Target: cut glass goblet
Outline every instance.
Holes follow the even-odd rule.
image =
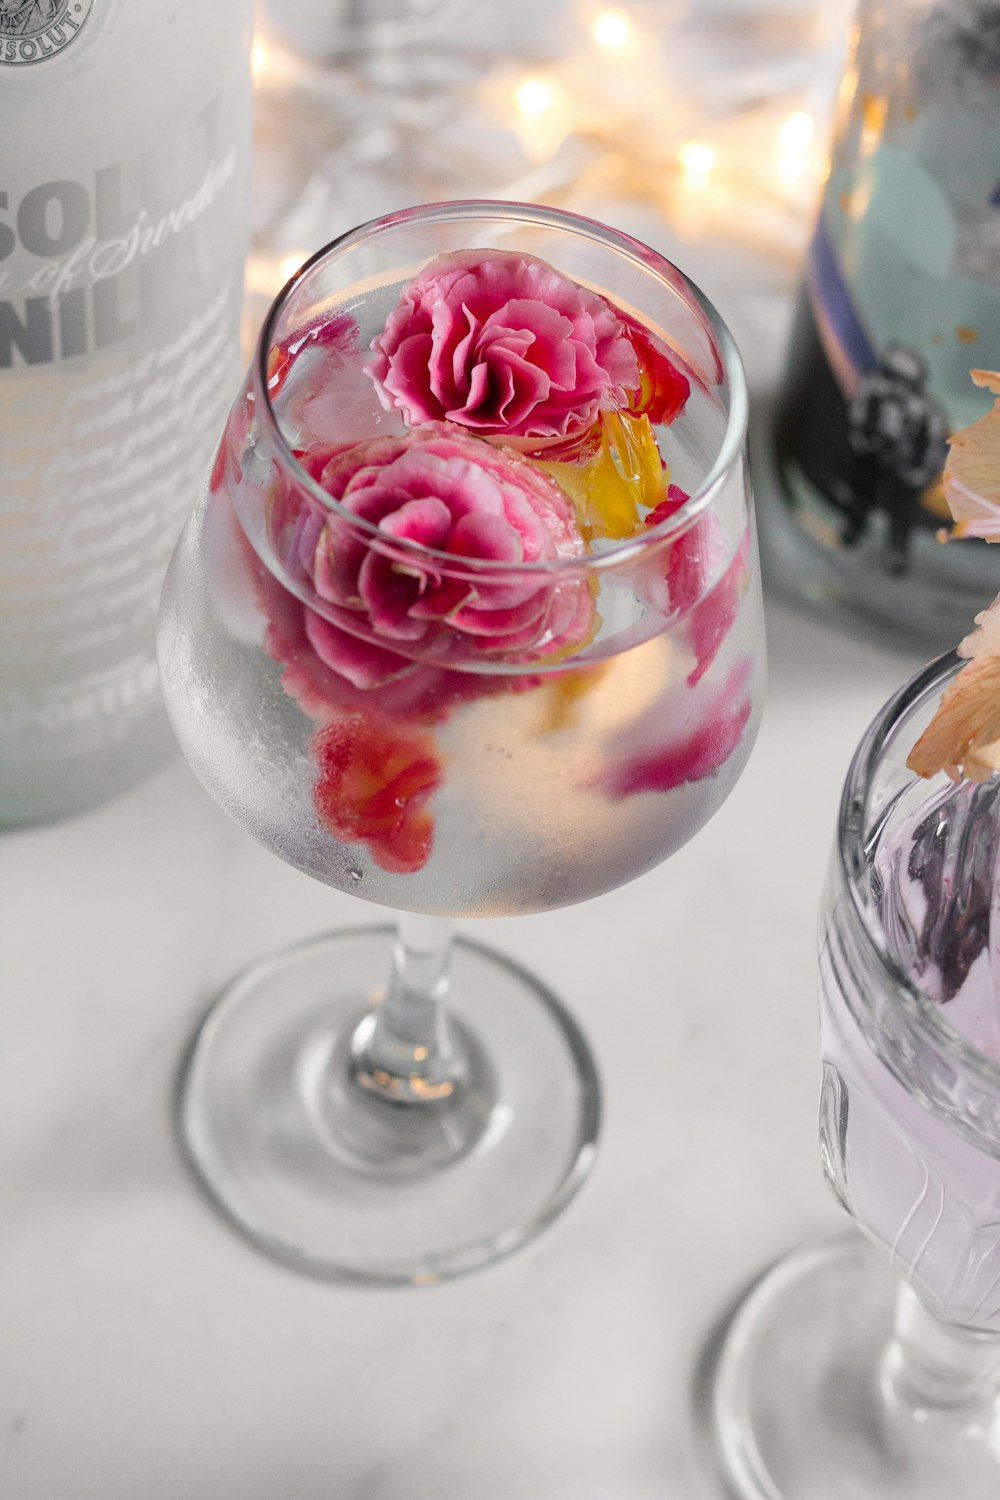
[[[985,1500],[1000,1495],[1000,1018],[996,926],[996,872],[1000,841],[1000,784],[921,780],[906,768],[906,758],[962,663],[951,654],[921,671],[885,706],[861,741],[846,779],[820,923],[820,1004],[823,1071],[820,1116],[821,1159],[832,1190],[864,1234],[851,1233],[795,1251],[764,1276],[739,1308],[721,1350],[714,1389],[714,1430],[726,1480],[741,1500]]]

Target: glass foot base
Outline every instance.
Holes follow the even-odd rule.
[[[731,1494],[743,1500],[984,1500],[1000,1497],[1000,1408],[988,1398],[974,1408],[924,1409],[905,1406],[895,1399],[883,1368],[892,1337],[898,1278],[885,1254],[854,1233],[809,1246],[784,1258],[758,1282],[740,1305],[726,1333],[714,1374],[712,1418],[716,1453]]]
[[[433,1282],[483,1267],[527,1242],[567,1204],[593,1164],[600,1111],[598,1078],[589,1049],[574,1021],[546,988],[514,963],[464,938],[454,942],[449,1013],[464,1046],[469,1076],[455,1097],[414,1105],[367,1094],[350,1076],[350,1046],[356,1027],[381,997],[390,972],[394,930],[388,927],[341,932],[313,940],[253,966],[222,993],[195,1039],[182,1080],[180,1127],[185,1149],[215,1204],[255,1245],[306,1272],[382,1284]]]

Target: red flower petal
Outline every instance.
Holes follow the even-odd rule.
[[[670,483],[668,487],[667,497],[645,516],[645,524],[649,526],[657,525],[673,516],[690,498],[689,494],[678,485]]]
[[[721,577],[705,592],[714,571],[726,555],[727,543],[717,516],[710,514],[702,517],[671,546],[668,555],[666,577],[670,608],[681,614],[690,613],[688,626],[696,664],[687,680],[694,687],[710,666],[734,621],[747,583],[750,540],[749,529],[744,534],[736,552]],[[656,525],[672,516],[690,497],[677,486],[670,484],[667,499],[645,518],[648,525]]]
[[[689,628],[696,664],[687,679],[689,685],[694,687],[710,666],[735,619],[748,582],[748,564],[750,540],[748,530],[744,535],[740,545],[725,572],[712,589],[697,604],[691,614]]]
[[[430,735],[402,733],[387,720],[356,713],[327,723],[313,737],[309,750],[320,772],[314,787],[314,802],[320,822],[336,837],[348,842],[364,842],[380,867],[398,872],[420,869],[430,855],[433,837],[433,821],[423,804],[440,783],[440,769]]]
[[[209,483],[209,489],[212,494],[217,493],[224,480],[226,467],[227,451],[227,442],[225,434],[217,447],[212,466]]]
[[[666,345],[643,326],[622,314],[623,320],[627,324],[629,338],[635,351],[640,371],[640,385],[635,395],[631,409],[635,414],[645,414],[653,424],[667,425],[673,421],[683,409],[690,394],[690,383],[671,358]]]
[[[419,811],[405,818],[395,830],[392,836],[386,840],[374,839],[369,841],[369,850],[376,863],[387,872],[405,874],[415,873],[425,865],[432,850],[434,825],[432,816],[425,811]]]

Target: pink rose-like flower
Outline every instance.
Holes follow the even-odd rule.
[[[524,570],[522,564],[543,564],[583,555],[585,546],[566,495],[550,476],[518,455],[481,442],[443,424],[429,424],[400,438],[374,439],[348,447],[317,449],[302,455],[302,463],[333,499],[364,526],[334,512],[322,512],[295,492],[276,497],[271,514],[271,539],[292,583],[304,584],[316,600],[306,617],[306,635],[321,661],[359,687],[374,686],[405,670],[412,660],[470,663],[501,654],[520,662],[546,657],[582,642],[592,629],[595,605],[586,579],[578,573],[565,578],[556,570]]]
[[[254,596],[266,620],[264,643],[267,653],[282,666],[282,686],[306,714],[320,723],[373,709],[386,718],[407,724],[433,725],[444,721],[462,704],[506,692],[524,692],[538,684],[537,674],[478,673],[422,664],[385,651],[336,629],[282,585],[253,553],[248,541],[246,563]]]
[[[501,436],[525,446],[582,435],[594,424],[603,405],[627,408],[643,377],[626,321],[601,297],[565,277],[542,260],[519,252],[468,250],[435,257],[405,288],[382,333],[373,340],[369,370],[385,408],[397,408],[410,426],[444,419],[487,437]]]

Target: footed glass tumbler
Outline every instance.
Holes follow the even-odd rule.
[[[1000,978],[995,920],[1000,846],[1000,783],[918,779],[905,767],[907,757],[962,662],[950,654],[919,673],[885,706],[857,748],[845,785],[821,921],[820,986],[823,1074],[820,1119],[821,1160],[831,1188],[865,1236],[853,1233],[791,1253],[759,1282],[735,1316],[719,1362],[715,1392],[715,1429],[724,1471],[734,1492],[747,1500],[991,1500],[1000,1494]]]

